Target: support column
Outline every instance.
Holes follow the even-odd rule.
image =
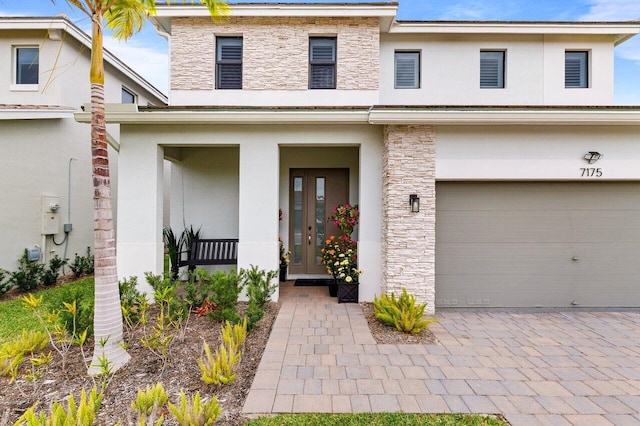
[[[277,270],[279,257],[278,235],[279,159],[279,148],[276,142],[260,140],[253,140],[240,143],[239,190],[239,239],[238,268],[249,268],[253,265],[265,270]],[[277,292],[272,299],[277,300]]]
[[[151,289],[144,277],[145,272],[156,274],[163,274],[163,243],[162,238],[163,216],[163,148],[150,141],[133,139],[121,144],[119,155],[118,176],[117,262],[119,279],[135,276],[138,278],[138,289],[150,293]]]
[[[358,267],[365,272],[360,278],[359,299],[363,301],[373,301],[375,295],[380,295],[383,290],[381,286],[382,281],[381,256],[382,224],[382,200],[380,196],[380,192],[382,185],[382,166],[383,146],[381,138],[376,141],[363,142],[360,148],[359,204],[360,220],[358,227]]]
[[[435,128],[431,126],[386,126],[384,134],[383,170],[383,214],[382,275],[383,287],[387,293],[394,292],[398,294],[405,288],[417,297],[420,303],[428,303],[426,311],[432,315],[435,310],[435,152],[436,148]],[[410,211],[409,199],[410,194],[417,194],[420,198],[420,210],[417,214]]]

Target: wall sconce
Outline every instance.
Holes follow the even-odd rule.
[[[603,154],[600,153],[595,151],[589,151],[584,157],[584,159],[588,161],[589,164],[592,164],[603,158]]]
[[[411,194],[410,197],[409,202],[410,206],[410,210],[413,214],[419,212],[420,203],[420,199],[417,194]]]

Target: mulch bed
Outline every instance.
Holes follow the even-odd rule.
[[[173,342],[169,361],[163,370],[161,360],[141,345],[142,329],[125,335],[125,340],[131,345],[127,350],[131,357],[129,363],[115,374],[107,389],[95,424],[113,425],[120,421],[123,425],[136,424],[129,404],[137,397],[137,390],[161,382],[170,396],[170,401],[176,405],[181,388],[190,396],[199,391],[203,397],[216,396],[223,412],[216,421],[216,425],[241,425],[246,421],[241,412],[278,311],[279,307],[276,303],[269,303],[266,307],[265,316],[247,336],[237,371],[237,379],[230,384],[219,387],[205,384],[201,379],[201,372],[195,361],[202,355],[204,341],[208,342],[213,352],[221,342],[219,324],[206,317],[191,316],[184,342]],[[62,370],[61,356],[54,352],[54,360],[45,376],[40,381],[41,387],[34,392],[30,384],[21,379],[12,385],[7,378],[0,378],[0,425],[8,421],[12,423],[38,399],[40,407],[48,407],[55,401],[63,400],[72,392],[76,397],[76,402],[81,388],[89,390],[94,384],[87,374],[87,367],[78,348],[74,348],[68,356],[66,371]],[[172,416],[166,415],[164,425],[178,424]],[[86,351],[91,355],[93,346],[87,345]],[[152,312],[150,318],[156,317]]]

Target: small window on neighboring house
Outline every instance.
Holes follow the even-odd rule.
[[[588,88],[588,51],[565,51],[565,88]]]
[[[216,89],[242,89],[242,68],[243,46],[243,41],[242,37],[217,37],[216,40]]]
[[[19,47],[15,49],[16,63],[15,83],[21,85],[38,84],[39,80],[39,49],[36,47]]]
[[[309,42],[309,89],[336,89],[336,51],[337,39],[334,37],[310,37]]]
[[[125,104],[135,104],[136,102],[136,95],[131,91],[124,87],[122,87],[122,103]]]
[[[416,89],[420,87],[420,52],[414,51],[395,51],[395,89]]]
[[[505,51],[480,51],[480,88],[504,88],[505,86],[504,78],[505,74]]]

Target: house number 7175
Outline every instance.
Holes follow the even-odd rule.
[[[580,168],[581,172],[581,177],[596,177],[598,178],[603,176],[603,173],[601,168]]]

